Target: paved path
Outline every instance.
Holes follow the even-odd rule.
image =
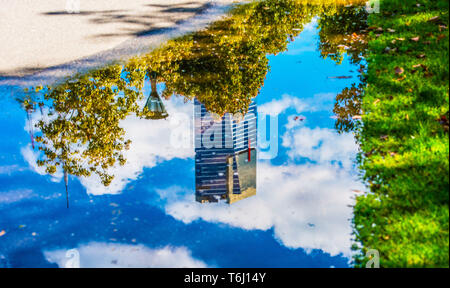
[[[178,26],[181,21],[194,18],[211,6],[211,2],[218,4],[228,4],[235,1],[229,0],[132,0],[128,1],[120,0],[0,0],[0,77],[18,77],[34,74],[49,67],[61,65],[75,60],[92,56],[119,46],[123,43],[139,37],[165,28]],[[79,13],[68,13],[72,11],[78,12],[77,6],[65,5],[79,2]]]

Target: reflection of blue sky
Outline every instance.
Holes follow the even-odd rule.
[[[258,165],[258,195],[229,206],[222,204],[202,205],[194,201],[194,171],[193,150],[186,148],[173,149],[170,143],[171,131],[186,131],[192,115],[192,105],[175,98],[166,102],[170,120],[148,121],[129,118],[123,124],[134,143],[126,156],[129,161],[126,167],[114,171],[117,178],[110,188],[99,187],[97,179],[70,179],[70,209],[65,208],[64,185],[59,179],[36,173],[29,144],[29,136],[25,130],[25,115],[14,101],[2,100],[3,111],[0,115],[0,125],[5,136],[0,143],[0,231],[5,230],[6,234],[0,237],[0,266],[3,256],[11,266],[51,266],[63,264],[66,249],[79,248],[83,266],[147,266],[282,267],[312,267],[347,266],[350,241],[351,189],[361,188],[353,174],[352,160],[356,149],[351,135],[338,135],[333,129],[332,109],[335,94],[356,80],[356,74],[348,72],[353,69],[345,58],[341,66],[329,60],[321,60],[317,51],[317,31],[310,26],[290,46],[287,52],[269,57],[271,68],[257,101],[260,111],[279,112],[279,154],[276,159],[260,161]],[[354,75],[354,79],[327,79],[328,76]],[[298,114],[306,118],[300,122],[294,119]]]

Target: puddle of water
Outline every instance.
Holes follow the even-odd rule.
[[[302,5],[289,1],[263,1],[237,7],[229,18],[214,23],[207,29],[172,40],[145,56],[132,59],[124,65],[112,65],[84,75],[78,75],[58,85],[16,94],[2,101],[4,112],[0,116],[0,125],[8,136],[1,143],[0,162],[0,232],[0,266],[67,266],[67,250],[74,249],[83,266],[115,267],[120,266],[304,267],[347,267],[351,256],[352,189],[361,189],[354,164],[357,148],[351,131],[359,113],[358,101],[364,39],[360,31],[365,28],[363,8]],[[65,181],[68,185],[70,209],[66,209]],[[161,260],[161,251],[171,256]]]

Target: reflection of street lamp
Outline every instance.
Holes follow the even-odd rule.
[[[151,92],[149,96],[145,105],[145,106],[148,110],[146,117],[148,119],[164,119],[168,117],[168,114],[166,110],[162,101],[157,92],[156,85],[156,72],[152,71],[149,76],[151,84]]]

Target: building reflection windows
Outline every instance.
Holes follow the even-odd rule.
[[[254,99],[245,115],[232,115],[227,113],[221,117],[208,112],[203,104],[196,99],[194,103],[195,133],[195,163],[196,201],[203,203],[225,201],[230,204],[252,196],[256,194],[257,132],[257,105]]]

